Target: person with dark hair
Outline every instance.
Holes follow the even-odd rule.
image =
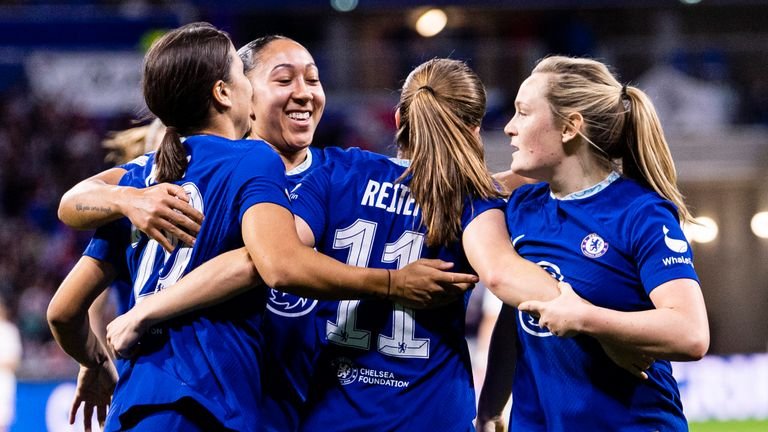
[[[513,149],[511,170],[546,183],[522,186],[511,195],[507,208],[507,227],[521,256],[541,264],[560,281],[561,294],[551,301],[527,301],[519,304],[517,313],[509,301],[494,332],[486,384],[498,381],[509,363],[493,353],[503,353],[506,333],[516,331],[518,342],[510,429],[530,431],[616,430],[629,431],[688,430],[670,361],[699,360],[708,350],[709,334],[706,310],[689,247],[679,222],[692,220],[677,186],[673,160],[652,102],[641,89],[620,83],[605,65],[595,60],[554,56],[541,60],[520,87],[515,103],[516,113],[505,128]],[[597,342],[607,342],[630,348],[656,361],[638,363],[635,375],[615,367]],[[489,391],[489,397],[480,399],[485,419],[502,408],[510,393]],[[516,330],[507,326],[516,321]]]
[[[281,288],[336,298],[355,296],[391,297],[421,305],[445,290],[440,283],[475,281],[474,276],[439,272],[447,263],[423,261],[400,271],[366,270],[343,265],[299,243],[285,190],[284,164],[264,141],[240,140],[249,133],[252,119],[252,87],[243,73],[243,66],[226,34],[206,24],[197,23],[173,30],[154,43],[145,58],[144,93],[148,108],[168,127],[159,151],[123,177],[122,184],[141,188],[159,181],[171,181],[182,188],[192,209],[206,209],[206,218],[192,247],[179,245],[174,237],[169,239],[170,248],[141,233],[127,252],[137,303],[177,281],[184,274],[210,258],[243,245],[267,284]],[[256,289],[199,313],[189,314],[153,331],[143,339],[138,356],[123,367],[105,429],[257,430],[260,426],[260,370],[261,332],[259,326],[264,311],[265,290]],[[295,264],[288,269],[282,262],[285,256],[291,256]],[[250,280],[256,279],[253,264],[245,272]]]
[[[532,298],[555,298],[557,282],[534,264],[521,259],[513,249],[504,226],[501,196],[485,166],[479,129],[485,110],[485,90],[476,74],[459,60],[436,59],[417,67],[405,82],[396,120],[399,125],[398,146],[402,160],[355,149],[338,153],[303,179],[293,193],[297,228],[304,243],[351,265],[388,269],[401,268],[421,257],[454,260],[464,272],[474,268],[494,292],[513,303]],[[303,381],[292,381],[295,391],[307,392],[307,402],[276,399],[282,411],[270,411],[273,416],[289,414],[282,430],[471,430],[475,411],[468,350],[464,336],[465,301],[457,299],[435,309],[417,310],[401,302],[366,299],[315,302],[311,313],[302,314],[302,308],[293,309],[303,320],[293,322],[295,331],[304,333],[303,348],[313,347],[316,355],[299,357],[308,364],[292,373]],[[189,308],[193,297],[225,297],[238,289],[230,280],[214,289],[194,283],[195,273],[109,324],[107,337],[115,350],[127,350],[149,326]],[[276,430],[276,419],[266,419],[267,430]],[[281,371],[272,369],[264,381]]]

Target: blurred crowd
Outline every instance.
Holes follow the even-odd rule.
[[[105,132],[126,119],[102,120],[84,117],[76,111],[49,101],[34,100],[25,90],[17,88],[7,91],[0,100],[0,294],[9,308],[10,319],[16,323],[21,333],[24,347],[24,358],[18,375],[25,377],[71,376],[75,366],[53,341],[46,320],[47,305],[58,285],[79,257],[90,236],[88,232],[77,232],[67,228],[58,221],[56,214],[59,199],[64,192],[78,181],[104,168],[104,153],[99,143]]]

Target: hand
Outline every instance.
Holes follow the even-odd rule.
[[[171,236],[190,246],[194,245],[195,237],[199,231],[204,215],[189,205],[189,198],[182,187],[174,184],[162,183],[144,189],[126,188],[128,194],[128,200],[123,212],[133,225],[163,246],[170,253],[175,247],[167,236]]]
[[[80,366],[77,381],[77,385],[69,416],[69,424],[74,425],[76,414],[81,404],[83,404],[83,419],[85,432],[92,432],[92,427],[91,421],[93,414],[94,408],[96,408],[97,416],[97,420],[102,429],[107,415],[107,411],[117,380],[117,373],[114,366],[110,360],[108,358],[97,366],[93,367]]]
[[[557,285],[561,292],[560,296],[547,302],[537,301],[525,301],[518,306],[519,310],[539,317],[539,325],[546,328],[553,334],[560,337],[572,337],[581,331],[581,317],[588,313],[587,309],[591,304],[577,295],[568,283],[561,282]]]
[[[629,372],[633,375],[644,380],[648,379],[647,371],[651,366],[655,360],[654,358],[638,351],[630,348],[604,341],[600,341],[601,346],[606,354],[615,364]]]
[[[107,325],[107,331],[106,338],[108,346],[115,355],[121,358],[131,358],[138,342],[141,337],[146,331],[148,326],[144,325],[139,313],[139,305],[117,317]]]
[[[453,300],[478,281],[477,276],[468,274],[446,272],[453,267],[453,263],[432,259],[420,259],[400,269],[391,272],[390,289],[390,297],[395,301],[408,307],[419,308],[447,303]]]
[[[488,419],[482,420],[478,419],[478,432],[505,432],[506,430],[505,423],[501,415]]]

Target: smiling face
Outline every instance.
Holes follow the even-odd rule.
[[[253,107],[256,117],[253,126],[252,134],[272,144],[280,153],[293,154],[305,149],[312,143],[314,133],[322,115],[325,104],[325,95],[319,77],[319,73],[312,57],[304,47],[293,41],[285,39],[278,39],[269,43],[257,54],[256,67],[246,74],[254,89],[253,98]]]
[[[505,133],[511,137],[511,145],[513,149],[511,168],[516,174],[544,181],[549,181],[558,167],[566,157],[564,150],[562,128],[556,120],[545,97],[549,78],[549,74],[541,73],[534,73],[522,83],[515,101],[516,113],[504,128]]]

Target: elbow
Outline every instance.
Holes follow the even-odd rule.
[[[696,361],[701,359],[705,356],[708,351],[710,342],[709,333],[706,329],[704,331],[700,331],[698,335],[695,335],[690,338],[689,345],[688,354],[691,361]]]
[[[517,299],[511,298],[511,293],[507,290],[505,290],[506,285],[505,280],[506,272],[502,272],[490,270],[485,274],[481,275],[481,279],[486,288],[495,296],[505,303],[517,306],[521,300]]]
[[[59,329],[66,327],[74,321],[76,314],[69,310],[58,302],[55,297],[50,303],[47,309],[46,315],[48,324],[51,330]]]
[[[258,271],[254,268],[255,277],[260,276],[264,283],[271,288],[281,291],[283,291],[287,288],[294,286],[296,279],[292,270],[293,266],[267,260],[259,264]]]
[[[680,361],[697,361],[703,358],[708,351],[710,342],[709,333],[707,328],[700,330],[691,330],[683,340],[678,359]]]

